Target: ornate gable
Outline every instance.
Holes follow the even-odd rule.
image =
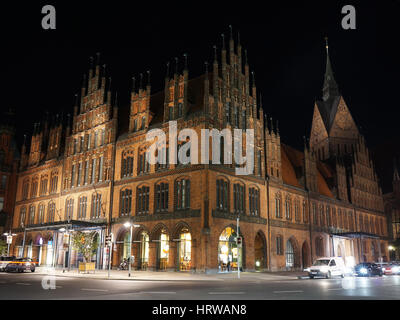
[[[342,96],[340,99],[336,114],[335,114],[334,118],[329,134],[330,137],[336,137],[350,139],[357,139],[359,133],[356,125],[346,104]]]
[[[328,138],[328,133],[325,126],[324,122],[318,108],[317,104],[315,104],[314,107],[314,113],[313,117],[312,124],[310,139],[310,144],[311,148],[316,147],[319,143],[319,142],[324,140]]]

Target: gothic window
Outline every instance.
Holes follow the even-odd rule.
[[[141,125],[141,130],[145,129],[145,124],[146,120],[144,119],[146,119],[143,115]]]
[[[325,226],[325,220],[324,209],[323,205],[320,205],[320,224],[318,225],[323,226]]]
[[[158,170],[167,169],[169,166],[169,147],[164,147],[162,148],[163,152],[160,153],[159,154],[157,149],[156,153],[156,157],[158,157],[158,161],[155,166],[155,170],[158,171]],[[161,162],[163,163],[158,163]]]
[[[291,208],[291,202],[290,198],[286,198],[285,205],[285,215],[286,219],[290,220],[292,219]]]
[[[104,145],[105,141],[105,129],[103,128],[101,132],[101,145]]]
[[[99,165],[98,169],[99,167],[98,171],[99,169],[98,176],[98,181],[100,181],[100,183],[103,179],[103,166],[104,158],[102,155],[99,159]]]
[[[137,188],[137,214],[148,214],[149,212],[149,187],[145,186],[144,186],[140,188]]]
[[[96,169],[96,159],[92,159],[92,168],[91,183],[95,183],[96,179],[95,181]]]
[[[47,193],[47,189],[48,181],[47,176],[43,176],[41,177],[40,190],[40,195],[45,195]]]
[[[75,176],[76,172],[74,171],[76,171],[75,166],[76,168],[75,163],[73,166],[72,164],[71,177],[71,187],[72,189],[75,185]]]
[[[139,154],[138,163],[138,173],[140,174],[144,173],[148,173],[150,168],[148,160],[148,152],[142,152]]]
[[[121,169],[121,178],[131,176],[133,175],[133,163],[134,159],[133,156],[127,156],[123,154]]]
[[[227,102],[225,108],[225,115],[226,123],[230,123],[230,107],[229,102]]]
[[[120,190],[120,216],[127,216],[131,215],[132,194],[132,190],[130,189]]]
[[[163,212],[168,211],[169,188],[169,184],[163,182],[156,185],[155,186],[155,208],[156,212]]]
[[[260,177],[262,173],[261,153],[261,152],[259,149],[257,152],[257,173]]]
[[[26,218],[26,207],[22,207],[20,211],[20,223],[19,223],[21,227],[24,227],[25,226]]]
[[[101,198],[101,194],[97,193],[92,195],[91,215],[91,219],[96,219],[100,218],[101,214],[101,204],[102,206]]]
[[[78,219],[86,218],[87,204],[87,198],[86,196],[82,196],[79,198],[78,209]]]
[[[229,201],[229,184],[226,180],[222,179],[218,179],[220,180],[217,180],[217,209],[225,211],[228,211],[229,205],[228,207]]]
[[[328,227],[332,225],[330,210],[330,207],[328,206],[326,206],[326,215],[327,225]]]
[[[40,204],[38,208],[38,224],[42,224],[44,222],[44,218],[45,206],[42,204]]]
[[[234,213],[237,214],[244,214],[245,210],[245,203],[244,199],[245,199],[244,193],[245,187],[241,184],[234,184],[234,209]]]
[[[32,182],[31,193],[30,197],[32,198],[37,196],[38,182],[38,178],[35,178]]]
[[[336,228],[338,227],[338,225],[336,213],[336,208],[332,208],[332,226]]]
[[[73,154],[76,154],[77,152],[77,142],[78,144],[77,139],[74,139],[73,142]]]
[[[81,185],[82,169],[82,164],[83,163],[79,162],[78,167],[78,177],[77,186],[80,186]]]
[[[175,182],[175,186],[176,204],[176,209],[180,210],[181,209],[186,209],[190,208],[190,180],[188,179],[182,179]]]
[[[50,192],[53,193],[57,192],[58,176],[58,172],[54,172],[51,174],[50,187]]]
[[[135,117],[134,122],[133,132],[136,132],[138,127],[137,124],[137,117],[136,119]]]
[[[249,188],[249,201],[250,215],[260,216],[260,199],[259,190],[256,188]]]
[[[65,211],[65,219],[67,220],[71,220],[73,217],[73,213],[74,199],[71,198],[66,200]]]
[[[98,144],[98,131],[96,130],[94,134],[94,148],[96,148]]]
[[[318,225],[318,218],[316,204],[314,203],[312,203],[312,207],[313,221],[314,225]]]
[[[33,205],[32,204],[29,208],[29,214],[28,225],[33,225],[35,221],[35,206]]]
[[[84,150],[84,136],[81,136],[80,139],[79,148],[79,152],[83,152]]]
[[[50,202],[48,205],[48,217],[47,222],[54,222],[55,216],[55,204],[54,202]]]
[[[275,197],[275,216],[276,218],[280,218],[282,217],[281,206],[281,199],[279,194],[278,193]]]
[[[308,223],[309,222],[308,218],[308,214],[307,210],[306,203],[307,202],[303,201],[302,210],[303,217],[303,221],[304,223]]]
[[[88,136],[88,149],[87,147],[88,150],[91,149],[91,132]]]
[[[295,217],[295,221],[299,222],[300,220],[300,207],[299,200],[296,200],[294,204]]]

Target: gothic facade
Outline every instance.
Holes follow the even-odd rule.
[[[80,99],[76,100],[72,119],[55,118],[35,125],[29,153],[23,145],[12,230],[17,234],[13,244],[14,254],[34,257],[43,265],[76,265],[82,258],[71,246],[70,235],[77,230],[97,230],[100,245],[93,258],[99,268],[107,268],[109,255],[104,236],[113,233],[112,266],[117,267],[123,258],[129,257],[132,245],[135,268],[152,270],[203,271],[224,270],[229,262],[233,269],[239,266],[246,270],[284,270],[306,268],[316,258],[326,256],[342,256],[348,264],[364,261],[386,260],[388,256],[388,236],[381,189],[364,139],[357,127],[334,79],[328,53],[322,100],[315,103],[309,142],[305,141],[303,150],[296,150],[282,142],[278,126],[266,116],[257,91],[254,74],[250,72],[246,51],[242,52],[240,41],[235,42],[231,35],[226,48],[224,37],[221,50],[214,47],[215,55],[212,65],[206,64],[204,75],[190,79],[186,54],[182,66],[176,61],[174,71],[167,66],[164,91],[152,94],[150,72],[140,76],[139,85],[134,78],[129,106],[119,108],[116,97],[112,98],[111,79],[107,79],[99,61],[89,69],[88,79],[84,78]],[[190,139],[188,135],[172,137],[169,129],[176,124],[178,133],[187,128],[193,129],[200,138],[202,129],[254,129],[254,172],[249,175],[236,175],[236,164],[217,164],[212,161],[212,149],[208,156],[208,161],[189,164],[171,161]],[[146,133],[153,129],[164,132],[166,137],[165,154],[167,164],[150,164],[146,161],[151,143],[146,140]],[[135,227],[131,236],[125,222],[132,222]],[[238,245],[236,239],[239,234],[243,244]]]

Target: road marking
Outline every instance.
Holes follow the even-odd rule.
[[[146,292],[142,291],[139,293],[152,294],[176,294],[176,292],[162,291],[148,291]]]
[[[109,290],[105,289],[95,289],[85,288],[80,289],[83,291],[94,291],[105,292]]]
[[[305,291],[299,290],[287,290],[283,291],[273,291],[273,293],[302,293]]]
[[[214,294],[228,295],[237,294],[245,294],[245,292],[209,292],[207,293],[211,295]]]
[[[333,288],[329,289],[326,290],[330,291],[339,290],[343,290],[343,288]]]
[[[15,283],[18,285],[32,285],[29,283]]]

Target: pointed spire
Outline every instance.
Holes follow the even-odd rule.
[[[230,33],[230,40],[233,40],[233,32],[232,25],[229,25]]]
[[[108,91],[111,91],[112,79],[113,78],[109,77],[109,84]]]
[[[241,46],[240,39],[240,33],[239,30],[237,34],[238,38],[238,46]]]
[[[214,52],[214,63],[217,63],[218,59],[217,61],[217,46],[215,45],[213,46]]]
[[[245,64],[248,65],[248,60],[247,53],[247,49],[245,49]]]
[[[183,54],[184,58],[184,70],[187,70],[188,68],[188,57],[187,53],[185,53]]]
[[[99,65],[100,65],[100,52],[98,52],[96,53],[97,59],[96,64]]]
[[[274,132],[273,119],[274,118],[270,117],[271,128],[271,132]]]
[[[279,120],[277,120],[276,126],[277,130],[277,134],[279,134]]]
[[[329,48],[328,43],[328,39],[326,36],[325,39],[326,45],[325,43],[326,51],[326,69],[324,77],[323,94],[323,100],[325,101],[332,97],[339,96],[339,91],[338,86],[334,78],[328,50]]]
[[[151,83],[151,71],[149,70],[147,70],[147,87],[149,87]]]
[[[225,50],[225,36],[222,32],[221,36],[222,38],[222,49]]]
[[[118,92],[116,92],[115,95],[114,107],[118,107]]]
[[[206,61],[204,62],[205,66],[205,73],[207,76],[208,72],[208,62]]]
[[[166,78],[169,78],[169,68],[170,64],[169,60],[166,64]]]
[[[143,89],[142,88],[143,82],[143,73],[140,73],[140,77],[139,90]]]
[[[78,94],[75,94],[74,97],[74,106],[78,106]]]

